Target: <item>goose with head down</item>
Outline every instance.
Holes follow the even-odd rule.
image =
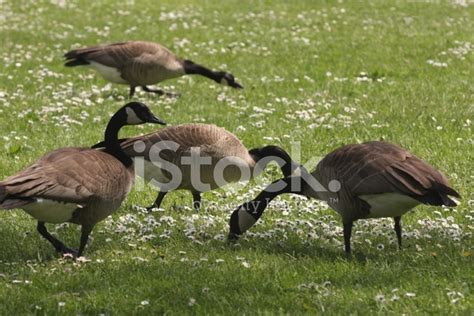
[[[193,204],[196,209],[200,207],[201,201],[201,193],[221,187],[229,183],[250,179],[261,171],[271,161],[276,161],[280,166],[284,176],[289,176],[298,172],[299,167],[283,149],[277,146],[265,146],[248,150],[236,136],[225,129],[216,125],[191,123],[166,128],[144,135],[120,140],[122,148],[127,155],[135,160],[135,167],[139,176],[161,189],[154,203],[148,209],[160,207],[162,200],[169,191],[181,189],[191,191],[193,195]],[[99,143],[92,147],[101,147],[104,143]]]
[[[166,93],[160,89],[150,89],[148,85],[156,84],[166,80],[176,78],[185,75],[200,75],[208,78],[218,83],[239,89],[243,88],[240,84],[236,82],[234,77],[231,73],[223,71],[215,71],[189,60],[178,57],[165,47],[157,43],[142,41],[128,41],[104,45],[100,45],[77,49],[67,52],[64,56],[66,60],[65,67],[88,66],[99,72],[105,79],[114,83],[127,84],[130,86],[130,98],[134,95],[136,87],[142,87],[143,91],[154,93],[161,95],[165,94],[172,95],[171,93]]]
[[[321,160],[314,171],[310,175],[306,172],[298,177],[287,177],[271,184],[254,199],[239,206],[231,215],[229,240],[235,240],[241,234],[254,225],[270,202],[278,195],[286,193],[293,193],[326,201],[342,217],[345,249],[346,253],[351,253],[350,240],[354,221],[366,218],[392,217],[399,247],[402,245],[402,238],[401,217],[415,206],[422,204],[453,207],[457,204],[450,196],[461,197],[456,191],[451,188],[446,177],[440,172],[430,165],[399,146],[385,142],[374,141],[361,144],[353,144],[344,146],[330,153]],[[301,184],[294,186],[295,181]]]

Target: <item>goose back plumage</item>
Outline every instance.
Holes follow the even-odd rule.
[[[323,192],[318,192],[308,189],[305,194],[325,200],[344,217],[353,217],[353,219],[371,217],[370,206],[363,198],[368,195],[374,195],[392,193],[407,196],[418,202],[412,206],[421,203],[432,205],[438,205],[455,206],[455,202],[449,198],[449,195],[458,197],[457,192],[450,188],[448,181],[445,176],[433,167],[404,149],[396,145],[384,142],[375,141],[362,144],[353,144],[344,146],[330,153],[318,164],[316,169],[312,174],[327,191]],[[329,182],[335,180],[340,184],[340,190],[331,193]]]
[[[184,75],[183,61],[177,57],[168,49],[160,44],[142,41],[129,41],[105,45],[99,45],[70,51],[64,55],[67,60],[66,66],[89,65],[97,70],[107,79],[113,82],[120,83],[127,83],[133,86],[140,86],[154,84],[165,80],[174,78]],[[107,77],[105,66],[117,70],[123,81],[118,78]]]
[[[144,157],[146,161],[156,160],[150,152],[154,145],[159,146],[161,150],[159,155],[162,159],[171,163],[178,167],[183,174],[183,180],[179,186],[179,189],[195,190],[192,185],[191,180],[191,171],[189,165],[182,161],[183,157],[190,157],[192,150],[198,149],[201,156],[210,158],[212,163],[201,166],[201,181],[205,184],[209,184],[211,189],[218,187],[213,175],[214,169],[217,163],[223,159],[227,159],[231,157],[237,158],[236,163],[243,167],[254,166],[255,162],[249,154],[247,149],[236,136],[224,129],[215,125],[194,123],[196,124],[184,124],[159,130],[159,131],[128,139],[122,142],[121,145],[125,153],[132,157]],[[231,166],[224,169],[224,177],[226,181],[232,182],[240,179],[240,170]],[[141,146],[134,146],[138,142],[143,142],[145,145],[144,149],[140,147],[140,153],[135,150]],[[169,147],[167,142],[177,145],[172,149],[165,150]],[[170,174],[164,169],[165,176],[169,178]]]
[[[329,205],[342,216],[345,251],[348,255],[351,251],[350,240],[354,221],[364,218],[392,217],[399,247],[402,246],[401,216],[419,204],[454,206],[458,204],[451,197],[461,197],[458,193],[450,187],[448,180],[443,174],[430,165],[399,146],[381,141],[374,141],[361,144],[354,144],[343,146],[326,155],[318,164],[313,172],[309,175],[303,168],[301,176],[292,176],[281,179],[272,183],[253,200],[245,203],[235,209],[231,216],[229,224],[230,228],[229,239],[234,240],[256,223],[272,200],[279,195],[287,193],[293,193],[326,201]],[[295,181],[304,185],[294,186]]]
[[[157,43],[142,41],[129,41],[104,45],[100,45],[77,49],[67,52],[64,56],[66,60],[65,67],[85,66],[89,66],[96,70],[107,80],[116,83],[130,85],[130,90],[129,95],[131,99],[135,93],[136,87],[140,86],[144,91],[161,95],[176,96],[175,94],[164,91],[160,89],[151,89],[148,85],[156,84],[166,80],[179,77],[185,75],[200,75],[220,84],[226,85],[238,89],[244,88],[239,83],[235,81],[235,77],[231,73],[224,71],[215,71],[189,60],[180,58],[175,55],[167,48]]]
[[[261,173],[270,160],[278,163],[284,176],[298,173],[301,166],[293,161],[286,151],[280,147],[272,145],[254,148],[249,151],[235,135],[221,127],[207,124],[191,123],[167,128],[141,136],[120,140],[120,145],[127,156],[133,158],[137,175],[161,190],[160,191],[153,205],[146,209],[150,210],[160,206],[163,199],[167,192],[179,189],[184,189],[192,192],[194,201],[193,203],[196,209],[200,208],[201,198],[200,194],[228,184],[240,181],[247,181]],[[100,142],[91,148],[100,148],[104,146],[104,142]]]
[[[46,155],[19,173],[0,182],[1,191],[0,208],[8,208],[19,207],[24,208],[28,213],[28,204],[34,203],[41,199],[57,202],[77,204],[77,208],[74,212],[72,217],[68,221],[78,224],[92,225],[100,221],[116,210],[128,193],[133,183],[133,168],[125,168],[121,162],[105,152],[81,148],[62,148]]]

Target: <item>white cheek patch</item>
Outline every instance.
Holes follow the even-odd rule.
[[[229,85],[229,84],[228,80],[224,77],[223,77],[220,82],[220,84],[225,85]]]
[[[127,124],[130,125],[134,125],[143,123],[143,120],[140,119],[132,109],[127,107],[126,109],[127,119]]]

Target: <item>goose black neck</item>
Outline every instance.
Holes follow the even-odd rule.
[[[291,185],[292,180],[291,176],[275,181],[262,191],[258,195],[255,199],[245,203],[240,206],[232,213],[229,224],[230,230],[229,238],[233,239],[245,232],[258,221],[267,207],[274,198],[282,194],[291,193],[301,194],[302,190],[292,190]],[[243,221],[239,218],[243,216],[248,218]],[[248,216],[245,216],[240,212],[248,212]],[[249,215],[252,216],[254,220],[249,220]]]
[[[292,160],[288,153],[280,147],[271,145],[267,146],[250,150],[249,152],[253,157],[256,162],[257,162],[264,158],[274,158],[278,158],[284,161],[284,165],[280,164],[281,161],[277,161],[279,164],[282,172],[285,177],[290,176],[300,165]],[[270,159],[275,160],[277,159]]]
[[[219,83],[222,78],[221,77],[218,73],[207,68],[201,65],[195,63],[189,60],[184,60],[184,70],[186,74],[197,74],[206,77]]]
[[[119,160],[125,167],[131,166],[133,162],[131,158],[126,155],[122,149],[118,140],[118,136],[119,130],[123,127],[126,120],[125,114],[119,111],[111,118],[106,128],[104,138],[105,142],[105,152],[109,153]]]

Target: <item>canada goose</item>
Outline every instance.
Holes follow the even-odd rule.
[[[114,83],[126,84],[130,85],[130,98],[134,95],[136,86],[141,86],[144,91],[155,93],[161,95],[166,93],[162,90],[154,90],[147,87],[147,85],[152,85],[170,79],[186,75],[198,74],[213,80],[218,83],[241,89],[243,87],[237,82],[232,74],[222,71],[214,71],[188,60],[179,58],[162,45],[156,43],[141,41],[129,41],[103,45],[93,46],[69,51],[64,56],[66,60],[65,66],[70,67],[87,65],[98,71],[105,79]]]
[[[37,231],[54,246],[57,251],[75,256],[81,256],[86,245],[89,235],[95,224],[114,212],[119,207],[131,188],[134,177],[133,162],[122,150],[117,139],[117,135],[122,126],[140,124],[147,122],[152,123],[165,124],[162,120],[153,115],[147,106],[138,102],[133,102],[126,105],[113,115],[108,124],[105,133],[105,149],[101,151],[84,148],[63,148],[50,152],[22,171],[0,182],[0,209],[21,208],[38,220]],[[82,226],[79,251],[68,248],[48,232],[44,224],[51,223],[71,222]]]
[[[293,162],[288,154],[278,146],[266,146],[248,151],[237,137],[223,128],[214,125],[193,123],[170,127],[144,135],[120,140],[122,148],[127,155],[135,159],[136,169],[139,168],[137,158],[143,158],[144,170],[139,176],[159,187],[160,191],[154,203],[147,210],[160,206],[162,201],[168,191],[179,189],[190,190],[193,195],[193,206],[198,210],[201,200],[201,192],[212,190],[228,183],[241,180],[241,170],[248,171],[250,176],[261,171],[266,164],[272,160],[280,164],[284,176],[289,176],[297,170],[299,165]],[[189,161],[194,152],[209,159],[200,166],[199,173],[193,173]],[[177,179],[178,183],[169,184],[173,177],[171,173],[173,168],[178,168],[177,170],[182,176]],[[225,163],[230,163],[227,167],[223,168],[223,183],[215,175],[220,170],[216,170]],[[193,179],[196,174],[200,181],[206,187],[202,189],[197,188]],[[103,142],[92,147],[96,148],[103,146]]]
[[[344,146],[333,151],[320,161],[315,170],[310,174],[302,172],[302,177],[288,177],[274,182],[258,195],[255,199],[240,206],[231,214],[229,239],[233,240],[254,225],[272,199],[281,194],[288,193],[294,193],[326,201],[342,217],[345,248],[345,252],[349,254],[351,250],[350,241],[353,222],[359,219],[368,218],[394,217],[395,227],[399,248],[402,242],[401,216],[420,203],[439,206],[456,206],[456,202],[448,196],[461,197],[458,193],[450,187],[447,178],[436,169],[399,146],[384,142],[375,141],[361,144],[353,144]],[[301,181],[299,188],[292,188],[290,184],[296,180]]]

